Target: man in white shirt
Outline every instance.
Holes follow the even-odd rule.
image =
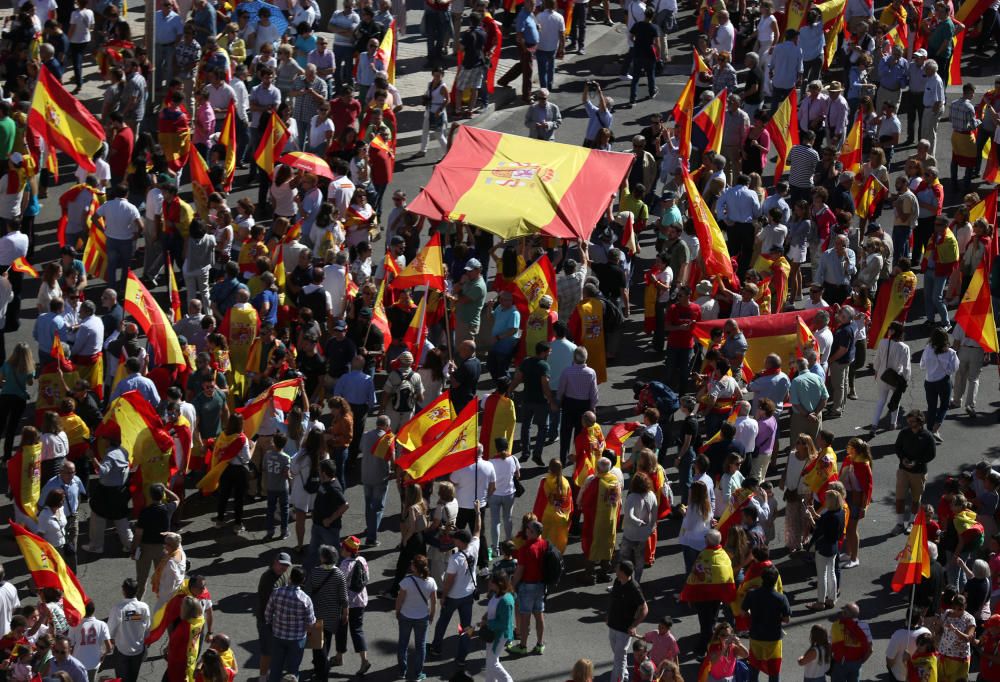
[[[118,603],[109,613],[108,626],[114,651],[114,667],[116,675],[124,682],[137,682],[142,664],[146,656],[146,648],[144,640],[151,624],[150,609],[148,605],[136,598],[137,584],[134,578],[126,578],[121,587],[124,600]]]
[[[334,262],[323,266],[323,287],[327,292],[330,298],[332,307],[332,316],[336,319],[343,317],[345,306],[346,276],[348,259],[348,252],[339,250],[334,257]]]
[[[736,431],[733,440],[743,446],[744,450],[748,455],[754,451],[758,428],[757,420],[750,416],[751,403],[747,401],[743,400],[736,402],[737,418],[734,424]]]
[[[945,89],[943,81],[938,72],[939,67],[936,61],[927,58],[923,65],[923,74],[926,79],[922,100],[923,108],[926,112],[921,121],[921,137],[927,140],[930,144],[929,154],[934,155],[936,150],[937,132],[939,118],[945,103]]]
[[[89,601],[85,608],[85,615],[78,625],[70,629],[70,638],[73,645],[73,656],[82,663],[87,670],[91,682],[95,677],[97,672],[100,668],[102,659],[113,651],[109,627],[106,623],[94,617],[96,607],[93,601]]]
[[[123,185],[111,187],[108,193],[109,201],[98,208],[96,214],[104,218],[106,227],[107,267],[107,281],[119,291],[124,291],[129,267],[134,251],[136,241],[143,230],[143,223],[138,209],[127,200],[127,188]]]
[[[555,60],[563,57],[565,45],[565,21],[562,15],[557,12],[555,0],[544,0],[543,6],[544,10],[536,16],[539,34],[539,40],[535,54],[538,65],[539,85],[543,88],[551,90],[553,87]]]
[[[0,564],[0,626],[5,633],[10,631],[10,621],[15,609],[20,608],[20,603],[16,587],[11,583],[5,580],[5,570],[2,564]]]
[[[923,634],[931,634],[930,630],[922,625],[922,616],[916,612],[912,616],[910,626],[900,628],[893,633],[886,648],[886,667],[897,681],[902,682],[908,679],[906,656],[915,653],[917,638]]]
[[[341,219],[346,215],[355,191],[355,185],[348,176],[349,170],[347,163],[341,159],[336,159],[330,163],[331,170],[334,176],[329,185],[327,193],[328,199],[335,205],[337,212],[337,217]]]
[[[441,646],[453,614],[457,611],[462,633],[459,638],[458,649],[455,660],[459,666],[463,666],[468,652],[470,639],[467,634],[472,623],[472,614],[477,586],[477,557],[481,548],[481,516],[475,512],[472,532],[460,528],[451,535],[455,545],[455,551],[450,555],[441,591],[444,595],[441,613],[436,626],[433,640],[428,651],[435,657],[441,657]],[[474,512],[479,511],[479,502],[476,500]]]
[[[72,357],[83,361],[87,362],[102,351],[104,338],[104,326],[100,318],[95,315],[96,307],[93,301],[85,301],[80,304],[79,311],[79,325],[75,331],[71,352]]]
[[[230,103],[235,103],[236,97],[235,91],[225,80],[225,73],[220,69],[213,69],[208,72],[209,79],[208,92],[208,101],[213,110],[216,123],[215,130],[220,131],[227,114]]]
[[[833,341],[833,334],[829,327],[830,316],[826,310],[820,310],[815,316],[813,324],[814,328],[813,333],[819,347],[820,355],[820,363],[825,371],[828,366],[828,361],[830,354]]]
[[[487,498],[494,493],[496,485],[496,475],[492,464],[482,459],[483,448],[480,444],[477,448],[476,462],[454,472],[448,477],[455,487],[455,495],[459,505],[456,521],[456,528],[474,528],[476,524],[476,516],[480,516],[480,528],[485,514]],[[486,566],[488,561],[485,544],[480,544],[478,561],[479,565]],[[477,499],[479,503],[476,508]]]
[[[823,286],[820,284],[814,283],[810,285],[808,292],[809,297],[805,302],[803,306],[803,310],[820,309],[824,309],[829,307],[829,305],[823,298]]]

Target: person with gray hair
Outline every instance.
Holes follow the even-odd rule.
[[[560,406],[560,460],[565,467],[567,460],[567,455],[572,441],[580,430],[582,417],[585,412],[596,409],[599,395],[596,371],[587,365],[588,351],[584,346],[578,346],[573,353],[573,364],[566,368],[560,376],[557,391],[557,399]]]
[[[584,517],[581,544],[586,564],[584,580],[585,584],[593,584],[596,568],[596,581],[607,581],[615,548],[617,532],[616,520],[622,497],[622,485],[618,477],[612,472],[613,462],[607,456],[601,456],[596,460],[595,472],[588,477],[580,488],[576,502]],[[599,504],[601,500],[610,501],[611,508],[606,504]]]
[[[796,375],[791,381],[789,392],[789,399],[791,406],[789,429],[790,448],[794,448],[796,441],[801,434],[808,435],[815,440],[822,426],[823,412],[829,398],[824,379],[810,369],[808,362],[805,358],[800,358],[795,361]]]
[[[832,247],[822,253],[817,270],[813,278],[815,282],[823,285],[825,299],[832,305],[841,305],[849,295],[851,282],[857,271],[855,252],[849,248],[849,238],[845,235],[839,235],[834,239]]]
[[[920,135],[929,142],[930,147],[929,151],[932,155],[936,152],[937,129],[940,116],[945,104],[945,87],[944,82],[938,72],[938,65],[934,59],[928,59],[924,62],[922,72],[926,80],[922,101],[923,107],[926,112],[921,121]]]
[[[726,168],[727,180],[731,183],[735,175],[741,172],[741,158],[743,146],[750,128],[751,122],[749,114],[740,107],[742,100],[738,94],[732,93],[727,96],[727,105],[723,124],[722,151],[727,163]]]
[[[330,655],[331,644],[338,629],[347,626],[348,616],[348,603],[347,580],[338,566],[339,560],[339,548],[323,544],[318,549],[319,565],[310,570],[306,581],[302,588],[312,601],[315,618],[323,623],[323,644],[321,648],[313,649],[312,654],[314,670],[314,677],[318,680],[327,680],[331,664]],[[332,663],[339,666],[342,662],[342,655],[338,654]]]
[[[556,292],[558,304],[559,320],[567,324],[572,314],[583,297],[583,287],[587,277],[590,263],[587,242],[583,240],[580,244],[580,251],[581,263],[569,257],[562,263],[562,270],[556,277]]]
[[[75,332],[71,349],[71,358],[76,365],[83,367],[92,367],[100,357],[103,349],[104,335],[104,327],[100,319],[95,315],[96,307],[94,303],[88,300],[81,303],[79,313],[79,325]],[[80,371],[87,372],[86,368]]]
[[[389,417],[384,414],[376,417],[375,428],[363,434],[360,441],[361,465],[361,480],[364,493],[365,545],[369,547],[378,546],[378,530],[383,516],[390,475],[394,438]]]

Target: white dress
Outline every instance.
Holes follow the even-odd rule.
[[[308,454],[301,449],[291,460],[291,471],[293,475],[290,498],[291,505],[298,511],[309,513],[315,500],[315,493],[308,493],[304,486],[309,477],[311,464]]]

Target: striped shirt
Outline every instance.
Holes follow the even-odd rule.
[[[949,113],[952,126],[955,132],[964,133],[968,133],[977,128],[980,122],[976,117],[975,107],[969,99],[961,98],[952,102]]]
[[[310,573],[304,589],[312,596],[316,617],[333,626],[340,620],[342,612],[348,605],[347,581],[344,573],[335,566],[321,566],[316,567]]]
[[[788,154],[786,165],[789,170],[789,184],[794,187],[805,188],[811,188],[813,184],[813,177],[816,166],[819,162],[819,155],[813,148],[805,145],[800,144],[792,147]]]

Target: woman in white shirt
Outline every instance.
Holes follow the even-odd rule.
[[[58,412],[46,412],[44,416],[40,435],[41,449],[41,481],[46,482],[58,473],[69,451],[68,437],[62,428]]]
[[[495,490],[488,500],[490,512],[492,534],[491,538],[494,556],[500,556],[500,527],[502,522],[504,527],[505,539],[510,540],[512,536],[512,511],[516,489],[515,480],[519,479],[520,473],[520,467],[518,458],[511,456],[509,442],[505,437],[495,438],[496,455],[490,461],[494,468],[496,477]]]
[[[64,510],[65,492],[57,487],[49,492],[44,502],[44,506],[38,515],[38,532],[44,539],[62,554],[66,539],[66,529],[67,521]]]
[[[411,560],[408,573],[400,583],[395,603],[395,613],[399,628],[397,659],[400,664],[400,677],[407,679],[422,679],[425,656],[426,635],[429,624],[434,619],[437,608],[437,583],[430,575],[428,563],[425,556],[418,554]],[[412,657],[407,654],[412,633],[415,650]]]
[[[309,428],[306,432],[304,443],[293,458],[290,467],[292,482],[290,500],[294,513],[297,550],[301,551],[304,545],[306,518],[312,507],[318,487],[320,462],[329,458],[326,448],[323,432]]]
[[[163,539],[164,553],[158,563],[153,575],[152,582],[153,589],[157,596],[157,600],[153,612],[158,611],[170,598],[183,583],[186,571],[187,560],[186,554],[181,546],[181,535],[171,532],[163,532]]]
[[[679,532],[678,542],[682,547],[683,557],[685,565],[685,572],[689,573],[699,553],[706,548],[705,535],[710,529],[713,518],[707,485],[701,481],[694,481],[690,486],[688,508]]]
[[[925,370],[925,380],[924,384],[927,401],[927,425],[937,443],[942,443],[943,439],[939,432],[948,410],[952,389],[952,378],[959,368],[959,361],[956,351],[951,348],[948,333],[939,327],[931,332],[928,346],[924,350],[921,357],[920,366]]]
[[[296,184],[291,167],[282,164],[277,166],[274,179],[268,191],[269,202],[272,207],[275,217],[283,217],[292,222],[296,214],[295,198],[297,194]]]
[[[62,265],[57,261],[46,264],[42,274],[42,281],[39,287],[37,298],[37,306],[39,314],[50,312],[50,304],[53,299],[62,298],[62,293],[59,281],[62,275]]]
[[[329,117],[330,106],[325,102],[318,107],[317,114],[312,117],[309,125],[307,145],[306,151],[320,156],[325,157],[327,148],[335,132],[335,127],[333,122]]]

